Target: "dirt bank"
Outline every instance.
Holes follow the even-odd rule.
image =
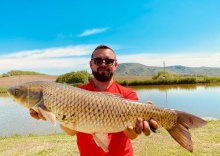
[[[22,75],[20,76],[16,76],[4,77],[0,77],[0,87],[8,87],[13,86],[17,84],[26,82],[31,81],[41,80],[48,81],[55,81],[58,76],[50,75]]]

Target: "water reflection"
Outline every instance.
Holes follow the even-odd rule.
[[[163,91],[164,90],[176,89],[187,90],[196,90],[198,87],[211,88],[209,87],[214,88],[219,88],[220,86],[220,84],[182,84],[178,85],[153,85],[137,86],[132,86],[131,88],[135,89],[136,90],[140,90],[144,89],[151,90],[155,90],[155,89]]]

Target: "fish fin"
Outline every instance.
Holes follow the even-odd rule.
[[[46,119],[48,122],[52,123],[53,126],[56,126],[56,118],[54,114],[55,113],[52,113],[49,109],[48,110],[44,104],[44,101],[42,97],[32,108],[36,111],[41,113]]]
[[[94,133],[92,134],[95,141],[98,146],[102,148],[105,152],[106,152],[110,151],[108,149],[109,142],[108,135],[107,133]]]
[[[56,126],[56,118],[54,114],[54,113],[51,112],[46,109],[44,109],[47,107],[44,106],[45,108],[40,107],[38,107],[39,111],[46,119],[48,121],[51,123],[52,123],[53,126]]]
[[[208,122],[201,118],[191,114],[184,112],[176,110],[175,110],[178,116],[178,118],[179,122],[180,122],[186,127],[191,129],[192,128],[198,128],[203,126],[207,124]]]
[[[193,152],[193,144],[191,139],[191,135],[189,129],[192,128],[197,128],[203,126],[207,124],[207,121],[204,120],[196,116],[186,113],[187,112],[177,111],[175,110],[178,116],[177,122],[171,129],[167,129],[169,133],[174,139],[175,140],[183,147],[188,150],[188,151]]]

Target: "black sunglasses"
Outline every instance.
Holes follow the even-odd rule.
[[[105,61],[105,64],[108,66],[112,66],[115,60],[116,61],[115,59],[109,59],[95,58],[90,59],[95,61],[94,62],[94,63],[99,66],[102,65],[103,61]]]

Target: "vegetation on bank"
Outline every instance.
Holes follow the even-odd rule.
[[[0,96],[4,96],[2,97],[7,96],[8,96],[7,92],[7,88],[3,87],[1,88],[0,86]]]
[[[0,93],[5,93],[7,89],[8,88],[3,87],[2,89],[0,86]]]
[[[198,84],[205,83],[220,83],[220,77],[197,76],[193,76],[181,75],[170,74],[167,72],[165,73],[161,71],[162,72],[157,72],[159,73],[151,78],[151,79],[143,77],[142,75],[142,80],[138,79],[140,80],[132,79],[134,80],[127,80],[126,81],[126,76],[124,76],[125,79],[118,79],[116,76],[115,80],[120,84],[126,86],[148,85],[153,85],[172,84],[195,84],[200,83]],[[75,86],[83,84],[88,82],[92,80],[92,75],[85,71],[81,71],[77,72],[72,72],[61,75],[56,79],[56,82],[69,84]]]
[[[152,77],[142,76],[131,77],[127,76],[115,76],[115,81],[124,86],[135,86],[154,85],[162,85],[183,84],[211,84],[209,83],[215,84],[220,84],[220,77],[213,77],[198,75],[183,75],[169,74],[171,73],[161,71],[161,72],[156,73],[158,74]],[[61,75],[57,77],[55,81],[61,83],[68,84],[74,86],[76,86],[84,84],[92,80],[93,76],[89,73],[86,71],[80,71],[76,72],[72,72]],[[18,75],[27,75],[31,74],[42,75],[41,73],[31,72],[25,71],[13,70],[9,72],[5,75],[11,76]],[[4,93],[6,92],[6,88],[0,88],[0,93]]]
[[[3,77],[15,76],[24,75],[46,75],[41,73],[30,71],[26,71],[16,70],[12,70],[6,73],[3,73],[2,76]]]
[[[132,141],[135,156],[157,155],[166,156],[174,155],[187,156],[216,155],[220,155],[220,137],[219,133],[220,129],[220,120],[216,121],[209,121],[207,125],[203,127],[196,129],[191,130],[192,139],[194,146],[194,150],[192,154],[180,146],[168,133],[164,128],[159,128],[160,133],[151,133],[151,135],[147,137],[142,134],[138,136],[138,138]],[[0,137],[0,155],[9,156],[13,155],[20,156],[25,156],[29,155],[36,156],[51,156],[58,155],[67,156],[71,155],[75,156],[79,155],[79,154],[76,142],[76,136],[72,137],[66,134],[62,133],[61,134],[55,133],[56,134],[42,135],[35,135],[31,134],[26,136],[16,135],[5,137]]]
[[[75,86],[79,85],[84,84],[92,80],[92,75],[90,74],[86,71],[80,71],[76,72],[71,72],[58,76],[58,79],[57,77],[56,82],[70,84]]]
[[[158,74],[157,75],[152,77],[152,79],[140,80],[115,80],[120,84],[126,86],[135,86],[140,85],[138,86],[145,85],[158,85],[175,84],[197,84],[214,83],[220,83],[220,77],[215,77],[201,76],[179,75],[170,74],[166,72],[164,75],[164,72],[158,72]]]

